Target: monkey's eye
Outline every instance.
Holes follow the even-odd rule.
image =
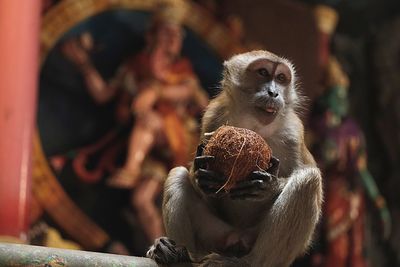
[[[279,83],[286,83],[287,81],[287,80],[286,76],[282,73],[281,73],[277,75],[276,78]]]
[[[269,77],[269,73],[268,73],[267,69],[263,68],[261,68],[257,70],[258,74],[265,77]]]

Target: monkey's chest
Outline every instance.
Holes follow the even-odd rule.
[[[222,220],[235,227],[241,229],[252,228],[259,224],[263,214],[268,207],[265,205],[258,205],[251,201],[234,200],[228,198],[222,199],[216,204],[217,213],[220,214]]]
[[[224,255],[233,255],[237,257],[243,256],[250,252],[258,236],[259,226],[261,223],[261,214],[266,214],[264,209],[254,206],[254,202],[251,204],[244,201],[233,201],[229,199],[221,199],[216,208],[220,218],[234,228],[225,236],[221,247],[217,247],[218,251]]]

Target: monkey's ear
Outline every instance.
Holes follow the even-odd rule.
[[[231,58],[230,60],[224,61],[223,66],[224,67],[223,72],[223,77],[222,84],[223,88],[231,88],[239,86],[239,79],[241,75],[240,72],[240,67],[241,67],[236,61]]]
[[[225,79],[229,79],[231,75],[229,68],[229,63],[228,61],[224,61],[223,64],[223,78]]]
[[[228,88],[232,87],[235,83],[233,69],[232,71],[231,63],[228,61],[224,61],[223,66],[224,67],[223,70],[222,74],[223,76],[222,82],[223,88]]]

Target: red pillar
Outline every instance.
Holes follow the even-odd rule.
[[[29,218],[28,211],[31,189],[31,162],[32,136],[35,122],[37,85],[38,77],[38,66],[40,15],[41,0],[34,0],[24,1],[13,0],[9,1],[0,1],[0,240],[13,239],[26,242]]]

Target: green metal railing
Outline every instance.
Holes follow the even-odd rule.
[[[135,267],[157,267],[157,264],[152,260],[145,258],[119,255],[102,253],[91,252],[75,250],[60,249],[36,246],[5,243],[0,243],[0,266],[4,267],[82,267],[96,266],[97,267],[120,267],[124,266]]]

